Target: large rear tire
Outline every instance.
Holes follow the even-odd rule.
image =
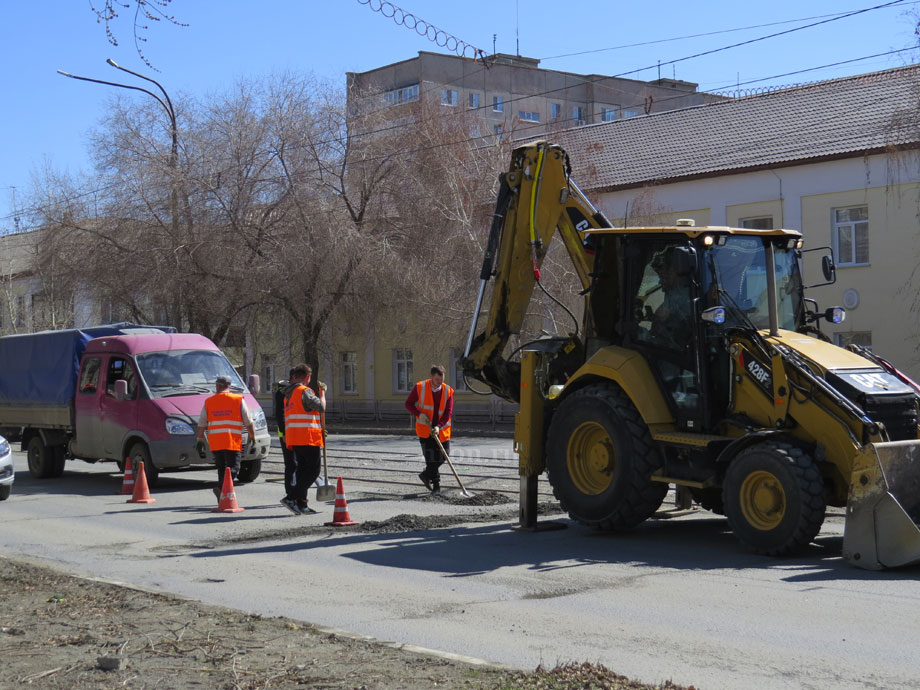
[[[159,483],[159,471],[151,459],[149,451],[145,443],[138,441],[131,445],[127,456],[131,459],[135,480],[136,482],[139,475],[139,463],[143,461],[146,480],[149,488],[153,488]]]
[[[630,400],[618,387],[610,384],[595,384],[573,394],[563,401],[553,417],[547,437],[547,466],[549,479],[556,497],[573,520],[605,530],[620,531],[631,529],[651,516],[660,506],[667,492],[668,484],[652,481],[650,477],[661,465],[661,457],[654,449],[647,427]]]
[[[744,450],[733,460],[727,469],[723,486],[723,499],[726,517],[734,533],[744,546],[755,553],[773,556],[789,555],[803,550],[819,532],[825,516],[826,504],[824,484],[820,472],[806,452],[794,445],[778,442],[765,442]]]
[[[57,477],[63,472],[63,453],[60,453],[60,461],[58,458],[57,447],[47,446],[39,435],[34,435],[27,444],[27,460],[30,473],[34,478],[43,479]]]

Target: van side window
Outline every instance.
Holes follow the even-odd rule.
[[[92,357],[84,360],[83,367],[81,373],[79,389],[79,393],[93,393],[97,391],[98,381],[100,368],[101,358],[97,357]]]
[[[125,358],[113,357],[110,360],[106,376],[106,394],[111,397],[115,397],[115,382],[123,378],[127,383],[127,399],[133,400],[136,396],[137,390],[137,380],[132,366]]]

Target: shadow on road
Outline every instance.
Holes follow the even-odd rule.
[[[622,564],[679,570],[704,570],[779,569],[789,573],[780,579],[794,583],[848,581],[917,579],[919,567],[891,571],[871,572],[848,565],[841,557],[842,537],[833,536],[821,537],[802,554],[792,558],[761,557],[744,551],[721,518],[689,520],[650,520],[627,534],[603,533],[570,523],[567,530],[538,533],[521,532],[510,529],[508,523],[388,534],[332,533],[325,538],[261,546],[250,545],[188,554],[197,558],[220,558],[252,554],[294,552],[325,548],[346,549],[341,557],[376,566],[441,573],[448,577],[467,577],[492,572],[504,567],[525,566],[534,571],[545,572],[601,564]],[[351,545],[363,547],[348,550]]]

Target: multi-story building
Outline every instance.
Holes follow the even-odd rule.
[[[393,108],[392,120],[407,117],[399,108],[415,102],[444,107],[444,112],[462,112],[467,116],[472,136],[501,135],[513,132],[515,136],[535,136],[561,128],[616,120],[700,104],[714,96],[697,91],[697,84],[675,79],[658,79],[651,82],[594,74],[581,74],[539,68],[539,59],[497,53],[481,60],[421,51],[416,57],[361,73],[347,73],[347,81],[350,112],[354,114]]]

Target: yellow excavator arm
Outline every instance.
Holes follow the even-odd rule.
[[[480,285],[463,361],[464,373],[485,383],[500,397],[516,402],[519,398],[520,365],[503,358],[503,352],[510,337],[519,334],[535,287],[540,279],[540,269],[554,235],[558,230],[584,290],[590,288],[593,254],[585,247],[584,234],[587,229],[612,227],[606,217],[595,208],[571,179],[568,156],[562,148],[544,141],[534,141],[513,150],[509,170],[500,176],[500,187],[480,277]],[[485,331],[475,334],[487,282],[494,276],[495,280]]]

